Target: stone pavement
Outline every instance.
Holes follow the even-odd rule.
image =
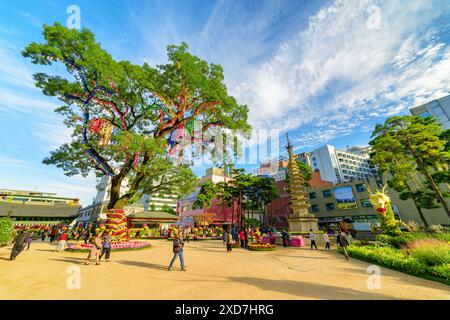
[[[430,299],[450,299],[450,287],[445,285],[387,269],[381,267],[381,289],[369,289],[367,285],[369,263],[353,259],[347,262],[336,250],[329,252],[323,250],[312,251],[307,248],[279,248],[274,252],[254,252],[235,248],[229,255],[221,241],[200,241],[187,243],[185,250],[186,272],[180,272],[178,260],[173,271],[167,271],[167,267],[172,257],[171,242],[164,240],[152,240],[153,247],[145,250],[112,253],[112,262],[85,266],[83,262],[87,254],[66,252],[56,253],[53,245],[37,241],[33,243],[30,250],[22,252],[15,261],[9,261],[10,247],[0,249],[0,299],[214,299]],[[80,289],[69,289],[67,283],[78,269],[80,273]]]

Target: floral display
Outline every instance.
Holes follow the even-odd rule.
[[[116,243],[127,242],[129,238],[127,226],[127,218],[125,217],[124,210],[118,209],[110,209],[107,215],[106,229],[112,232],[112,243]]]
[[[249,250],[254,251],[272,251],[276,250],[276,246],[269,243],[249,243],[248,248]]]

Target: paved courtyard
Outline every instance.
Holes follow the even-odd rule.
[[[37,242],[33,243],[31,249],[20,254],[16,261],[9,261],[10,247],[0,249],[0,299],[199,299],[450,299],[450,287],[442,284],[426,280],[381,267],[381,289],[369,289],[367,285],[369,263],[353,259],[347,262],[338,252],[314,251],[304,248],[280,248],[273,252],[253,252],[237,248],[230,254],[226,253],[221,241],[207,241],[186,243],[185,256],[187,272],[180,272],[178,260],[172,272],[167,271],[167,266],[171,258],[171,242],[164,240],[154,240],[152,248],[145,250],[113,253],[111,263],[103,262],[99,265],[83,265],[85,253],[53,252],[54,246],[47,243]],[[73,270],[80,270],[81,278],[80,289],[67,289],[67,280]]]

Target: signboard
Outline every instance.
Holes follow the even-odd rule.
[[[334,191],[338,209],[352,209],[357,208],[357,204],[351,186],[346,186],[344,187],[340,187],[334,188]]]

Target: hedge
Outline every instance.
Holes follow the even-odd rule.
[[[381,266],[416,276],[450,285],[450,263],[434,266],[429,266],[417,259],[407,255],[406,252],[389,246],[367,245],[369,246],[358,246],[350,245],[347,249],[349,256],[365,261],[375,263]]]

